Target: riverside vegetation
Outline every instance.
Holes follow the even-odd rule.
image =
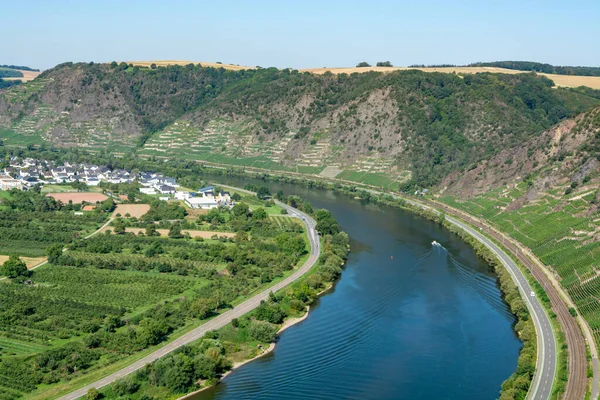
[[[50,220],[54,231],[64,233],[62,236],[49,236],[53,240],[13,250],[38,254],[44,247],[50,264],[34,271],[23,270],[18,257],[12,256],[2,270],[9,278],[0,281],[0,296],[4,309],[0,312],[0,399],[10,399],[24,395],[30,398],[43,398],[69,387],[70,381],[84,379],[89,373],[101,373],[102,369],[171,339],[249,296],[258,289],[267,287],[293,270],[307,256],[307,244],[302,224],[271,218],[262,206],[271,207],[268,201],[246,198],[255,204],[251,207],[242,201],[229,210],[216,210],[189,222],[170,222],[170,237],[155,237],[154,220],[166,225],[168,218],[186,216],[186,209],[177,205],[165,207],[153,202],[147,218],[143,220],[148,234],[111,232],[121,224],[136,224],[136,218],[118,217],[108,231],[82,240],[83,233],[98,227],[106,220],[111,210],[97,207],[97,211],[74,216],[74,205],[62,205],[35,192],[9,191],[9,196],[2,200],[2,220],[13,228],[2,229],[46,229]],[[207,226],[214,231],[235,232],[235,238],[192,239],[181,233],[181,224],[194,224],[195,227]],[[348,239],[337,232],[330,214],[323,211],[317,212],[323,234],[331,235],[328,249]],[[324,259],[318,277],[311,278],[311,288],[318,288],[339,274],[340,266]],[[285,316],[300,306],[290,299],[289,303],[281,301]],[[44,215],[41,210],[30,214],[28,207],[48,204],[53,208]],[[253,324],[250,330],[262,339],[266,339],[254,330],[265,329],[267,321]],[[216,367],[215,374],[230,365],[225,362]],[[299,294],[304,288],[298,290],[297,298],[307,302],[309,298]],[[120,185],[124,193],[130,190],[127,185]],[[312,297],[312,289],[302,293]],[[278,322],[271,316],[268,323]],[[345,253],[339,255],[340,265]],[[19,225],[11,222],[23,220]],[[96,223],[92,229],[87,224]]]
[[[184,394],[215,383],[222,374],[230,369],[235,363],[251,359],[259,355],[275,340],[277,331],[287,318],[298,317],[304,314],[308,305],[315,301],[319,293],[331,286],[339,276],[349,248],[348,236],[344,232],[340,232],[336,222],[330,213],[324,210],[313,212],[310,203],[303,202],[296,196],[281,198],[282,200],[296,205],[303,211],[312,213],[317,221],[317,229],[322,236],[323,248],[317,267],[304,277],[287,288],[273,294],[255,310],[241,318],[235,319],[225,327],[208,333],[199,341],[184,347],[148,365],[131,376],[118,381],[101,391],[103,398],[109,399],[126,397],[131,399],[176,398]],[[88,397],[94,397],[97,392],[92,389]]]

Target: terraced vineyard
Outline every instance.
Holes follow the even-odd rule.
[[[152,136],[140,150],[141,154],[169,157],[181,157],[223,164],[269,169],[277,171],[287,171],[310,174],[317,174],[330,178],[334,177],[386,188],[390,188],[411,177],[409,171],[397,171],[393,158],[386,158],[378,156],[367,156],[351,161],[343,155],[344,146],[333,143],[327,130],[316,133],[310,143],[304,146],[296,138],[296,132],[291,132],[268,141],[255,134],[255,123],[248,120],[235,121],[221,118],[210,121],[205,127],[198,127],[192,121],[180,120]],[[301,151],[295,159],[290,154],[290,147],[300,146]]]
[[[598,188],[592,187],[583,187],[575,193],[564,195],[565,187],[554,187],[542,196],[520,207],[510,205],[516,200],[526,195],[527,186],[524,182],[519,184],[494,190],[466,201],[460,201],[451,197],[443,197],[438,200],[483,218],[530,248],[537,257],[554,272],[575,302],[584,318],[588,321],[598,344],[600,345],[600,215],[597,210],[590,214]]]

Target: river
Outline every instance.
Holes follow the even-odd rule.
[[[313,306],[307,319],[282,333],[273,352],[238,369],[216,386],[195,396],[195,400],[222,399],[457,399],[497,399],[502,382],[515,371],[521,343],[511,327],[515,321],[502,299],[494,273],[460,238],[432,222],[400,209],[368,204],[332,192],[290,185],[260,182],[274,192],[282,188],[286,194],[296,194],[312,202],[315,207],[330,210],[351,238],[351,252],[339,283]],[[253,180],[219,177],[216,181],[242,187]],[[434,240],[442,245],[431,245]]]

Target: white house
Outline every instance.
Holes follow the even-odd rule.
[[[143,187],[138,190],[143,194],[149,195],[153,195],[157,194],[156,190],[155,189],[151,187],[147,188],[145,187]]]
[[[166,185],[161,185],[157,187],[159,193],[164,194],[174,194],[176,190],[175,189],[174,187]]]
[[[4,175],[0,175],[0,189],[3,190],[10,190],[14,188],[21,189],[22,189],[22,185],[20,181],[16,179],[14,179],[9,176]]]
[[[184,200],[189,198],[192,197],[190,193],[185,191],[180,192],[178,191],[176,192],[175,193],[174,198],[178,200]]]
[[[194,208],[210,209],[217,208],[219,205],[218,201],[213,197],[190,197],[186,199],[185,198],[185,202],[189,207]]]

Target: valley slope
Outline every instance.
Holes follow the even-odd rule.
[[[7,145],[47,144],[126,153],[133,151],[150,156],[176,157],[318,175],[364,183],[384,188],[397,188],[400,183],[414,187],[431,187],[447,176],[496,155],[500,149],[513,147],[542,133],[561,121],[600,103],[600,93],[589,89],[553,88],[552,80],[533,74],[451,74],[413,70],[386,73],[368,72],[360,74],[316,74],[274,69],[231,70],[194,65],[151,68],[124,64],[65,64],[44,72],[35,80],[0,92],[0,136]]]

